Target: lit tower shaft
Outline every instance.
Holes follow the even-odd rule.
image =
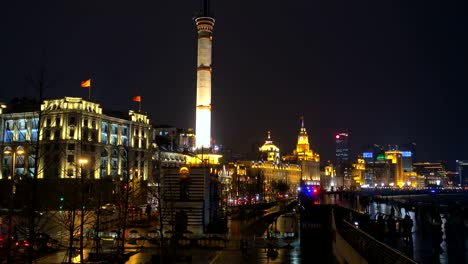
[[[201,14],[195,19],[198,35],[197,67],[197,87],[196,110],[196,145],[197,149],[206,148],[210,148],[211,132],[211,78],[212,69],[211,65],[212,59],[212,36],[215,20],[209,15],[209,4],[208,0],[204,0]]]

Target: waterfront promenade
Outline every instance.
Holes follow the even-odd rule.
[[[326,195],[322,203],[331,204],[335,204],[354,209],[363,213],[367,212],[372,220],[376,220],[380,214],[387,218],[392,212],[392,206],[396,217],[401,219],[408,213],[413,223],[411,238],[409,244],[399,243],[397,246],[400,251],[420,263],[438,263],[442,264],[451,263],[466,263],[468,260],[468,238],[464,229],[458,230],[452,238],[447,239],[446,221],[447,217],[445,212],[446,204],[439,202],[457,200],[455,196],[447,198],[443,195],[437,197],[438,204],[431,202],[433,198],[426,195],[416,196],[401,196],[387,197],[380,199],[375,199],[370,202],[362,202],[363,199],[353,195],[340,197],[337,193],[336,195]],[[432,220],[429,215],[422,212],[423,206],[431,206],[442,207],[440,215],[442,222],[442,241],[440,245],[442,252],[435,252],[433,249],[433,231],[430,226]],[[403,201],[407,201],[411,198],[413,206],[403,206]],[[458,200],[464,199],[460,198]]]

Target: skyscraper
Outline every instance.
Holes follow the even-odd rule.
[[[201,11],[195,20],[198,34],[197,69],[196,121],[196,145],[197,149],[208,148],[210,147],[211,133],[211,78],[212,69],[211,65],[212,59],[212,37],[215,20],[210,13],[209,0],[204,0]]]
[[[340,163],[347,162],[349,159],[350,152],[349,141],[349,137],[348,133],[339,133],[335,135],[336,151],[336,160],[338,164]]]
[[[348,189],[346,188],[350,188],[351,184],[352,174],[351,176],[352,169],[351,162],[349,162],[350,150],[348,133],[343,132],[335,134],[336,154],[336,169],[337,183],[338,187]]]

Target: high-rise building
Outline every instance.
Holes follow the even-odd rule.
[[[209,0],[204,0],[201,12],[195,20],[198,34],[197,68],[197,83],[196,106],[196,146],[198,149],[205,148],[209,148],[211,145],[211,103],[212,59],[212,49],[213,31],[215,20],[210,13]]]
[[[456,163],[456,167],[458,175],[457,185],[458,184],[463,187],[468,186],[468,161],[466,160],[457,160]]]
[[[335,134],[336,154],[336,168],[337,182],[338,188],[350,188],[352,181],[352,168],[351,164],[349,160],[350,158],[350,154],[349,137],[348,133],[343,132]]]
[[[350,152],[349,137],[348,133],[339,133],[335,135],[336,151],[336,160],[338,164],[341,163],[349,161]]]

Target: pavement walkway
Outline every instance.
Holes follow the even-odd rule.
[[[408,212],[413,222],[412,237],[413,243],[406,248],[400,249],[400,250],[413,259],[420,263],[438,263],[442,264],[455,263],[467,263],[468,259],[468,236],[463,237],[463,241],[459,241],[457,247],[449,247],[445,239],[445,228],[442,229],[444,239],[441,245],[443,252],[441,253],[434,253],[432,249],[432,240],[431,233],[421,223],[416,220],[416,216],[414,211],[409,210]],[[326,198],[325,202],[329,204],[336,204],[364,212],[364,209],[359,204],[353,203],[345,198],[339,199],[338,195],[334,196],[331,195]],[[372,202],[368,208],[371,219],[375,219],[376,215],[379,213],[390,215],[392,206],[389,204]],[[395,213],[402,219],[406,214],[405,208],[400,208],[400,212],[396,211]],[[442,217],[443,227],[445,224],[445,218]],[[390,197],[389,199],[391,204],[392,199]]]

